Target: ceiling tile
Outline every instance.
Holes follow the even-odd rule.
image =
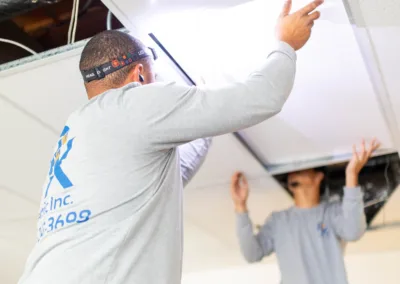
[[[1,144],[0,151],[0,170],[1,174],[0,181],[0,185],[10,188],[29,199],[40,201],[41,191],[48,169],[52,151],[55,145],[58,135],[49,131],[37,122],[0,98],[0,112],[2,119],[0,119]]]

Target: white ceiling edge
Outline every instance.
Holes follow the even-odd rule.
[[[388,87],[383,75],[380,61],[376,51],[375,44],[368,29],[363,29],[355,28],[355,34],[359,42],[361,52],[367,65],[371,80],[376,92],[378,101],[380,106],[380,110],[385,120],[391,134],[393,142],[398,150],[400,150],[400,125],[397,116],[396,118],[397,105],[393,104],[391,97],[392,96],[389,92]]]
[[[27,70],[40,67],[44,65],[65,59],[80,55],[85,45],[91,38],[89,38],[77,42],[56,48],[17,60],[2,64],[0,64],[0,78],[10,76],[16,73]],[[124,27],[118,31],[128,32]]]
[[[57,48],[44,52],[14,61],[0,65],[0,78],[10,76],[19,72],[24,71],[35,68],[38,68],[49,63],[53,63],[54,61],[66,59],[77,55],[81,53],[85,44],[89,39],[80,41],[73,44]],[[60,75],[62,72],[60,69]]]
[[[393,55],[392,60],[389,64],[394,64],[398,66],[400,63],[400,55],[397,53],[386,52],[383,48],[376,48],[381,45],[376,41],[382,40],[382,35],[384,34],[391,39],[386,41],[386,44],[393,45],[397,45],[400,49],[400,38],[392,37],[389,31],[395,27],[400,33],[400,19],[398,16],[400,12],[400,2],[389,0],[370,0],[366,1],[352,0],[343,0],[348,15],[353,27],[354,33],[359,43],[360,50],[366,65],[380,105],[380,109],[389,129],[396,148],[400,152],[400,116],[397,111],[400,106],[400,101],[393,99],[396,94],[395,91],[390,92],[387,80],[388,75],[383,67],[388,54]],[[377,28],[381,37],[374,37],[374,33]]]
[[[269,174],[273,175],[277,175],[302,170],[316,168],[333,165],[340,164],[347,162],[351,159],[352,153],[345,154],[334,156],[325,157],[313,160],[296,161],[292,163],[282,164],[268,165],[267,168]],[[378,149],[371,157],[377,157],[386,155],[391,154],[398,153],[397,149]]]

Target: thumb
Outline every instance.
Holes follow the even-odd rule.
[[[285,17],[285,16],[289,15],[289,14],[291,10],[292,4],[292,0],[284,0],[285,2],[281,13],[281,17]]]

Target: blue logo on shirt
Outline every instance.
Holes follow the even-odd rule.
[[[321,236],[321,237],[325,237],[329,235],[329,231],[325,224],[322,222],[318,224],[317,229],[320,232]]]
[[[49,173],[48,174],[49,178],[49,182],[46,189],[44,198],[46,198],[48,194],[48,191],[55,177],[64,190],[73,186],[71,181],[62,169],[62,162],[67,158],[70,151],[72,149],[74,138],[68,140],[68,136],[70,128],[66,125],[60,136],[57,149],[51,161]]]

